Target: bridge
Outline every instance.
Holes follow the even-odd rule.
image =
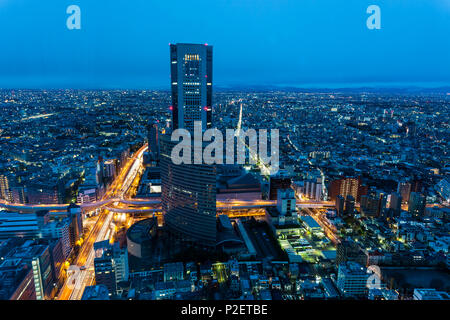
[[[77,204],[85,211],[94,210],[98,208],[103,208],[115,212],[128,213],[149,212],[158,211],[156,207],[160,208],[161,202],[160,198],[150,199],[135,198],[131,199],[117,198],[109,198],[90,203]],[[276,200],[223,200],[215,202],[218,210],[250,209],[270,207],[276,206]],[[33,212],[41,210],[51,210],[58,211],[67,210],[69,204],[43,204],[31,205],[10,203],[0,202],[0,206],[12,211],[13,210],[27,212]],[[316,202],[297,202],[296,205],[299,208],[315,208],[334,207],[334,203],[330,201],[320,201]],[[119,206],[122,205],[131,205],[136,208],[124,208]],[[144,208],[150,206],[153,208]],[[140,209],[135,207],[144,207]]]

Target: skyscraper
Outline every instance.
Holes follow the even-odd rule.
[[[170,153],[177,142],[171,141],[171,133],[169,129],[160,139],[161,193],[162,207],[165,222],[171,235],[185,243],[196,245],[211,247],[215,246],[216,240],[216,166],[204,164],[173,164]],[[170,46],[171,79],[172,95],[172,130],[183,128],[193,133],[194,127],[194,121],[201,121],[203,131],[212,126],[212,47],[207,45],[191,44],[178,44]]]
[[[345,207],[344,211],[346,215],[353,215],[355,206],[355,200],[353,196],[349,194],[349,195],[346,196],[345,201]]]
[[[390,197],[389,208],[392,209],[395,216],[399,215],[400,211],[401,213],[401,208],[402,198],[400,194],[396,192],[392,192]]]
[[[4,175],[0,175],[0,198],[9,202],[12,202],[12,196],[11,191],[9,185],[8,177]]]
[[[329,193],[331,200],[335,201],[338,195],[342,195],[345,199],[348,195],[352,195],[356,202],[360,202],[361,196],[367,194],[367,186],[362,185],[361,177],[348,177],[340,179],[331,181]]]
[[[216,167],[212,165],[202,164],[173,164],[171,157],[171,150],[175,146],[175,142],[170,141],[170,135],[163,135],[161,138],[161,151],[160,155],[161,173],[161,184],[162,188],[161,192],[162,208],[164,215],[164,220],[171,233],[184,242],[204,246],[214,246],[216,241]]]
[[[193,132],[194,121],[202,121],[202,131],[212,126],[212,47],[205,44],[172,44],[170,48],[172,105],[170,106],[172,113],[172,125],[173,129],[184,128]]]
[[[341,217],[344,213],[344,206],[345,200],[343,196],[342,195],[338,195],[336,198],[335,204],[337,215]]]
[[[159,138],[158,123],[156,122],[151,123],[153,124],[149,124],[147,128],[148,132],[148,145],[149,151],[154,157],[158,158],[159,154]]]
[[[408,203],[409,201],[411,190],[412,186],[410,182],[404,181],[398,183],[397,192],[402,198],[402,202],[404,203]]]

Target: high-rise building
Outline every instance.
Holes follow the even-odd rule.
[[[403,203],[408,203],[412,187],[411,183],[409,182],[404,181],[398,183],[397,192],[402,198]]]
[[[343,216],[344,212],[344,208],[345,200],[343,196],[342,195],[338,195],[335,202],[336,212],[338,216]]]
[[[379,217],[380,216],[386,211],[387,199],[387,195],[383,192],[378,191],[376,195],[378,200],[377,211],[376,215]]]
[[[106,178],[108,182],[111,182],[116,176],[118,170],[117,169],[118,164],[117,163],[117,159],[109,159],[104,162],[104,168],[103,172],[104,174],[104,178]]]
[[[355,204],[355,200],[353,196],[351,195],[347,195],[345,199],[345,207],[344,211],[346,215],[352,215],[354,212]]]
[[[421,217],[424,215],[426,204],[426,200],[425,196],[419,193],[413,192],[411,192],[409,200],[408,208],[408,212],[414,216],[418,216]]]
[[[73,248],[76,244],[76,243],[80,238],[83,232],[82,212],[80,207],[74,203],[71,203],[68,207],[67,217],[70,219],[69,233],[70,237],[71,245]]]
[[[304,194],[307,198],[315,201],[319,201],[322,200],[322,185],[321,178],[315,178],[317,179],[308,180],[304,181]]]
[[[97,185],[102,185],[104,182],[104,164],[103,157],[99,156],[98,159],[96,166],[96,179]]]
[[[72,249],[70,233],[70,226],[71,222],[70,218],[66,218],[59,221],[55,220],[46,224],[42,229],[42,237],[49,239],[59,239],[61,242],[61,248],[64,258],[68,257]]]
[[[25,204],[26,203],[26,199],[25,188],[22,186],[16,186],[18,187],[13,187],[11,188],[11,192],[12,202],[15,203]]]
[[[171,152],[176,143],[171,140],[171,133],[168,129],[160,138],[161,193],[162,207],[165,222],[171,235],[185,243],[196,245],[211,247],[215,246],[216,240],[216,166],[204,164],[173,164],[171,157]],[[207,45],[193,44],[177,44],[170,46],[171,79],[172,97],[172,129],[186,129],[192,133],[194,129],[194,121],[201,121],[202,132],[212,126],[212,47]]]
[[[361,197],[361,201],[360,206],[361,204],[361,212],[366,216],[375,216],[377,215],[378,207],[378,199],[375,197],[371,195],[365,195]]]
[[[161,174],[161,194],[162,208],[164,215],[164,220],[171,233],[184,242],[202,246],[214,246],[216,241],[216,167],[212,165],[202,164],[173,164],[171,157],[171,151],[175,144],[175,142],[170,141],[170,135],[163,135],[161,138],[161,152],[160,156]]]
[[[153,123],[148,125],[147,129],[148,131],[148,138],[147,136],[148,144],[148,150],[154,160],[159,158],[159,133],[158,124],[159,123],[155,122]]]
[[[129,275],[128,256],[128,252],[126,248],[120,248],[119,242],[115,242],[112,246],[108,240],[94,243],[94,248],[97,257],[94,260],[96,284],[101,284],[106,286],[111,294],[121,293],[120,283],[128,280]]]
[[[277,193],[279,189],[286,189],[291,187],[292,180],[290,175],[285,171],[280,170],[277,174],[273,175],[270,176],[269,197],[270,200],[277,200]]]
[[[10,189],[8,177],[4,175],[0,175],[0,198],[9,202],[12,202],[12,194]]]
[[[444,201],[449,202],[450,202],[450,178],[444,178],[436,184],[435,189],[443,199]]]
[[[338,266],[349,261],[356,262],[361,265],[365,266],[367,263],[367,257],[360,245],[354,241],[350,239],[345,239],[337,244],[336,253],[336,265]]]
[[[172,113],[172,129],[184,128],[193,132],[194,125],[194,121],[202,121],[202,131],[212,126],[212,53],[213,47],[206,44],[171,44],[170,49],[172,103],[171,108]]]
[[[391,193],[390,198],[389,204],[389,208],[393,210],[393,214],[396,216],[398,216],[399,215],[401,210],[402,198],[399,193],[395,192],[393,193]]]
[[[66,258],[64,255],[62,244],[62,239],[57,239],[59,240],[50,241],[49,243],[49,247],[51,259],[53,277],[54,281],[54,283],[61,284],[64,280],[63,274],[64,270],[64,265]]]
[[[34,254],[31,262],[36,295],[36,300],[43,300],[51,298],[51,293],[53,289],[53,275],[52,270],[51,255],[49,246],[36,246],[34,249],[35,253]]]
[[[115,269],[116,282],[116,286],[119,287],[118,284],[123,281],[128,281],[129,275],[128,252],[126,248],[120,248],[119,242],[115,242],[112,249],[113,251],[113,257]]]
[[[95,279],[97,285],[105,285],[108,289],[109,293],[114,294],[116,293],[117,286],[116,285],[116,279],[114,263],[112,250],[104,248],[106,249],[102,251],[102,255],[97,257],[94,259]]]
[[[279,189],[277,195],[277,208],[279,213],[283,216],[296,215],[296,202],[295,193],[293,189],[289,188],[287,189]]]

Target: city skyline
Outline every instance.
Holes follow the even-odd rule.
[[[322,300],[323,306],[336,301],[348,310],[347,302],[390,300],[400,303],[425,300],[450,301],[450,78],[449,41],[445,42],[450,4],[439,0],[376,0],[347,0],[343,5],[331,0],[276,1],[236,0],[158,2],[139,0],[130,5],[122,1],[84,0],[68,3],[52,0],[37,4],[27,0],[0,0],[0,24],[17,27],[3,37],[4,50],[0,50],[0,300],[102,300],[130,304],[138,300],[154,301],[171,300],[169,307],[163,302],[153,304],[150,309],[164,308],[165,315],[223,317],[231,314],[269,317],[286,311],[285,306],[305,307],[309,300]],[[1,83],[37,85],[37,89],[4,89]],[[163,89],[139,89],[163,80]],[[161,44],[175,33],[180,41]],[[294,37],[302,29],[302,41]]]
[[[69,15],[65,13],[68,4],[52,1],[36,2],[24,1],[2,1],[0,13],[0,29],[12,31],[3,34],[6,45],[0,54],[0,87],[4,88],[159,89],[166,88],[170,72],[165,63],[168,43],[182,42],[212,43],[217,50],[215,69],[215,82],[217,87],[252,86],[332,88],[361,86],[383,87],[437,87],[450,86],[450,46],[446,38],[450,23],[447,17],[450,9],[445,0],[420,0],[411,5],[404,1],[376,1],[381,9],[381,30],[371,30],[366,27],[366,21],[370,15],[365,12],[371,1],[352,1],[340,2],[323,0],[319,7],[315,1],[298,1],[265,2],[254,8],[254,1],[208,2],[207,9],[192,9],[206,4],[198,0],[192,8],[182,2],[159,2],[137,1],[131,6],[122,6],[117,1],[76,1],[81,10],[81,30],[68,30],[65,23]],[[175,7],[184,10],[170,10]]]

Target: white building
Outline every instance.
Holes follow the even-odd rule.
[[[53,221],[46,224],[42,229],[42,237],[46,238],[55,239],[61,239],[62,247],[64,258],[68,257],[72,248],[70,240],[70,223],[71,223],[70,219],[65,219],[61,221]]]
[[[321,201],[322,199],[322,185],[321,180],[322,179],[318,178],[315,180],[310,180],[304,181],[304,196],[308,198],[309,199],[316,201]]]
[[[290,189],[279,189],[277,193],[277,208],[279,213],[284,216],[295,215],[296,215],[296,201],[295,194],[294,190],[289,188]]]

